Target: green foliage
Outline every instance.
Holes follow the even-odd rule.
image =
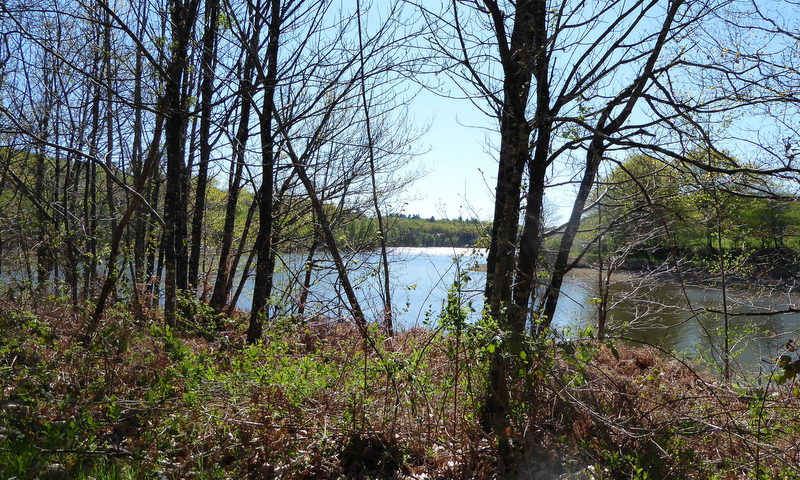
[[[457,334],[464,330],[467,325],[467,319],[470,314],[475,312],[471,302],[465,302],[463,295],[463,288],[470,282],[469,271],[463,270],[458,273],[457,277],[448,289],[447,297],[443,304],[442,309],[439,315],[439,325],[446,330]]]
[[[779,356],[777,360],[777,365],[780,369],[775,378],[776,382],[780,385],[794,381],[800,373],[800,355],[798,355],[796,340],[792,339],[784,345],[784,353]]]
[[[722,347],[725,333],[724,326],[719,326],[709,329],[703,328],[708,335],[711,346],[701,344],[697,345],[694,352],[686,352],[688,356],[692,358],[698,367],[706,369],[721,377],[724,376],[724,354]],[[758,324],[746,323],[730,323],[728,334],[728,340],[730,347],[728,354],[731,364],[744,353],[749,340],[761,337],[765,337],[770,333],[760,328]],[[712,315],[717,317],[721,314],[713,313],[701,318],[701,322],[717,324],[715,320],[710,320]]]
[[[669,445],[666,455],[651,444],[642,451],[621,451],[610,446],[604,452],[600,463],[596,465],[594,471],[599,473],[593,478],[605,479],[620,478],[635,480],[680,479],[690,472],[697,474],[702,467],[698,465],[693,450],[683,447],[679,435],[668,439],[664,438],[655,441],[660,445]]]
[[[714,254],[718,246],[716,237],[722,232],[723,248],[741,250],[782,248],[790,242],[796,249],[799,245],[795,242],[800,214],[800,205],[762,197],[763,191],[770,190],[781,193],[782,187],[774,182],[766,185],[742,175],[724,175],[668,162],[643,155],[634,155],[627,158],[599,181],[593,195],[600,200],[600,206],[589,212],[582,222],[585,228],[608,228],[603,240],[605,249],[610,252],[625,245],[634,245],[633,250],[627,253],[631,258],[645,258],[652,252],[672,248],[664,228],[667,224],[678,249],[688,256],[698,255],[704,258]],[[727,168],[727,159],[711,154],[711,159],[704,157],[697,161]],[[578,244],[589,242],[593,233],[583,233]],[[702,156],[701,151],[693,155]]]
[[[576,340],[567,340],[558,342],[558,347],[563,353],[564,360],[573,366],[573,373],[570,380],[579,386],[585,385],[587,377],[587,370],[591,367],[593,359],[598,351],[598,346],[595,342],[584,339],[591,339],[593,335],[593,327],[587,326],[583,331],[579,332]]]
[[[450,220],[422,219],[417,215],[409,217],[404,216],[391,216],[386,219],[388,233],[386,238],[389,246],[428,247],[467,247],[475,245],[478,241],[487,231],[487,226],[476,220]],[[355,239],[360,239],[368,244],[376,245],[379,235],[376,219],[361,217],[347,225],[346,238]]]
[[[209,338],[213,338],[215,330],[220,328],[224,325],[226,317],[223,314],[217,313],[206,303],[202,301],[192,294],[187,292],[183,292],[179,295],[178,302],[178,316],[177,321],[183,331],[200,334]]]
[[[525,335],[514,338],[488,315],[473,323],[469,318],[474,310],[463,290],[471,271],[462,267],[440,311],[431,315],[428,329],[417,329],[387,338],[370,326],[368,344],[351,325],[306,324],[287,317],[265,323],[264,340],[254,345],[224,337],[210,342],[199,335],[155,325],[138,327],[124,309],[112,312],[97,331],[125,339],[112,342],[99,339],[89,348],[63,348],[66,334],[57,328],[62,324],[22,308],[1,313],[0,379],[0,477],[44,478],[47,471],[58,471],[65,478],[241,478],[257,468],[278,468],[287,479],[357,475],[355,465],[368,466],[359,474],[381,477],[398,470],[433,471],[445,479],[459,474],[445,465],[452,460],[458,469],[491,464],[484,453],[456,452],[457,445],[491,445],[478,424],[490,359],[503,354],[519,380],[508,386],[538,395],[519,395],[510,407],[512,437],[534,429],[582,465],[594,464],[593,478],[686,478],[699,472],[710,473],[696,446],[704,423],[670,417],[688,402],[697,402],[698,419],[717,404],[705,399],[700,382],[682,383],[668,364],[646,357],[640,366],[626,347],[592,341],[592,329],[576,332],[572,339]],[[780,442],[792,434],[793,417],[779,418],[774,388],[737,392],[748,408],[736,410],[738,432],[761,431],[760,442]],[[104,454],[118,448],[131,452],[132,456]],[[777,472],[772,464],[762,470],[772,475]],[[609,429],[605,421],[626,422]]]

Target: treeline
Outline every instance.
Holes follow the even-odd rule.
[[[460,219],[450,220],[431,217],[423,219],[418,215],[406,216],[402,214],[388,216],[386,220],[387,232],[386,238],[388,246],[397,247],[469,247],[477,245],[481,239],[487,237],[490,226],[475,219],[464,220]],[[373,244],[377,246],[378,231],[375,219],[367,218],[362,218],[355,221],[348,226],[348,235],[354,239],[362,239],[366,241],[371,237]]]
[[[581,234],[575,255],[584,254],[595,262],[602,253],[614,261],[632,261],[636,263],[649,256],[663,260],[675,251],[684,259],[717,257],[721,252],[735,252],[739,254],[750,252],[800,248],[800,208],[794,200],[789,185],[769,178],[754,178],[746,173],[727,175],[704,171],[654,156],[632,155],[621,162],[598,180],[592,194],[596,204],[583,217]],[[711,154],[718,168],[732,168],[745,162]],[[692,156],[706,156],[710,154],[697,151]]]

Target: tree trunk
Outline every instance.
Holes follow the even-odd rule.
[[[231,316],[238,303],[238,300],[246,284],[251,272],[251,266],[256,252],[255,248],[252,248],[249,253],[243,269],[239,284],[225,311],[227,315]],[[233,280],[233,276],[231,276],[231,283]]]
[[[112,235],[108,264],[108,272],[92,315],[86,330],[82,336],[81,340],[84,344],[97,329],[108,299],[116,286],[120,269],[117,265],[117,258],[122,238],[128,223],[136,210],[142,197],[135,194],[132,198],[120,220],[116,225]],[[158,120],[148,153],[148,157],[145,162],[141,174],[136,178],[134,187],[137,192],[142,192],[148,177],[156,160],[159,147],[162,127],[162,122]]]
[[[512,329],[520,331],[524,330],[529,311],[530,302],[537,286],[536,277],[536,266],[539,259],[542,234],[542,213],[545,189],[545,178],[549,160],[550,144],[552,132],[552,121],[550,117],[550,99],[549,72],[547,50],[546,1],[536,0],[533,2],[536,15],[532,29],[534,48],[536,48],[534,74],[536,82],[536,116],[532,123],[536,132],[536,140],[534,154],[529,161],[529,183],[526,206],[524,226],[520,241],[520,249],[512,303],[509,309],[509,321]]]
[[[133,288],[137,289],[137,284],[144,281],[146,246],[146,215],[140,210],[134,213],[133,240],[134,246],[133,250],[134,260]],[[135,176],[141,175],[143,164],[142,142],[143,130],[142,110],[135,107],[134,113],[132,156],[133,171]],[[142,104],[142,87],[143,61],[142,54],[137,48],[135,64],[134,87],[134,104],[138,106]]]
[[[84,289],[83,294],[84,300],[90,299],[93,293],[97,267],[97,185],[96,166],[94,162],[86,162],[86,180],[84,194],[84,224],[88,226],[86,249],[87,253],[84,262]],[[91,111],[92,123],[89,144],[89,151],[93,157],[97,158],[100,129],[99,121],[100,113],[100,85],[95,85]],[[95,52],[93,60],[95,65],[100,65],[100,57],[99,52]],[[99,77],[99,71],[94,73]]]
[[[152,297],[152,301],[156,306],[158,303],[158,286],[160,282],[162,263],[163,241],[163,229],[161,229],[160,241],[156,241],[158,233],[155,227],[156,221],[156,217],[155,212],[150,212],[149,219],[144,226],[146,261],[145,276],[149,285],[148,290]],[[159,209],[160,193],[162,183],[160,175],[154,175],[150,183],[149,191],[151,195],[149,202],[154,209]]]
[[[218,267],[210,304],[215,311],[221,312],[226,306],[235,270],[231,268],[230,252],[233,243],[233,239],[239,195],[241,187],[244,163],[244,156],[249,135],[249,122],[251,114],[253,87],[252,80],[254,65],[255,46],[251,43],[245,54],[245,65],[239,88],[241,95],[241,112],[231,159],[231,168],[225,216]],[[258,38],[261,23],[256,14],[252,39]]]
[[[568,265],[569,255],[580,224],[580,219],[606,149],[606,141],[622,127],[631,114],[654,70],[662,49],[671,30],[671,26],[679,8],[683,5],[683,0],[675,0],[670,6],[655,44],[641,73],[630,85],[609,101],[598,118],[586,156],[586,166],[566,229],[562,237],[558,253],[544,303],[541,327],[548,328],[552,322],[564,277],[571,267]],[[621,112],[612,119],[614,108],[622,106]]]
[[[38,219],[38,244],[36,249],[37,281],[37,289],[40,294],[45,292],[49,282],[49,278],[53,265],[53,258],[49,238],[48,227],[50,219],[46,211],[36,210],[41,213]],[[47,178],[45,167],[45,154],[43,146],[40,151],[36,155],[36,180],[34,186],[34,195],[43,205],[47,205],[45,194],[46,196],[44,179]],[[44,128],[45,132],[48,127],[47,115],[45,118]]]
[[[272,289],[274,265],[270,261],[273,221],[273,206],[275,143],[272,128],[274,113],[274,98],[277,82],[277,70],[279,39],[281,29],[280,0],[271,0],[271,17],[268,32],[267,60],[268,64],[264,84],[264,96],[262,110],[259,115],[262,159],[262,183],[257,194],[259,209],[259,227],[256,242],[257,263],[250,322],[247,334],[247,343],[253,343],[261,338],[262,331],[261,316],[268,316],[268,300]]]
[[[523,332],[505,311],[512,301],[512,287],[514,280],[521,186],[523,171],[530,158],[529,147],[531,127],[526,117],[529,90],[533,77],[535,47],[532,43],[537,17],[536,2],[517,2],[514,14],[514,25],[509,45],[505,31],[505,15],[494,1],[486,1],[494,26],[504,75],[503,88],[503,102],[500,120],[500,132],[501,138],[492,237],[487,258],[487,280],[485,290],[488,312],[498,324],[504,340],[490,360],[487,396],[481,415],[481,422],[484,429],[495,434],[498,440],[498,470],[501,475],[510,474],[514,462],[511,450],[509,417],[511,404],[508,381],[510,364],[508,358],[518,353]]]
[[[310,292],[311,283],[313,276],[313,261],[315,252],[318,246],[318,242],[315,235],[307,255],[304,265],[304,277],[298,302],[298,307],[297,316],[302,320],[304,315],[309,292]]]
[[[205,7],[205,18],[206,28],[203,40],[201,66],[202,72],[199,146],[200,154],[196,193],[196,201],[192,223],[191,248],[188,274],[190,286],[194,291],[198,282],[203,223],[205,210],[208,169],[212,147],[210,139],[212,104],[216,62],[216,44],[218,27],[219,7],[219,0],[207,0]]]
[[[232,290],[234,281],[240,260],[247,244],[253,217],[258,204],[254,197],[251,203],[246,217],[238,247],[230,263],[229,272],[225,288],[228,293]],[[247,268],[249,268],[249,264],[252,260],[252,254],[248,254]],[[254,251],[255,247],[253,246],[248,250],[252,253]],[[236,303],[236,299],[234,298],[232,303]]]
[[[104,21],[105,25],[103,31],[103,50],[104,74],[106,85],[105,99],[106,109],[105,115],[106,141],[106,147],[105,158],[106,168],[110,171],[114,171],[112,160],[114,149],[113,114],[113,87],[112,78],[113,74],[112,67],[111,20],[107,10]],[[116,216],[116,209],[114,201],[113,181],[110,175],[106,175],[106,194],[109,211],[110,223],[110,231],[115,232],[117,223]]]
[[[165,239],[165,324],[175,327],[178,287],[186,285],[185,236],[185,224],[187,207],[184,194],[185,156],[184,148],[187,120],[186,101],[183,97],[183,79],[185,72],[189,41],[197,10],[197,0],[191,0],[185,4],[180,0],[171,0],[170,5],[170,14],[172,33],[172,56],[166,70],[165,89],[165,102],[167,113],[164,130],[167,162],[167,171],[165,189]]]
[[[599,165],[604,152],[603,140],[596,135],[589,148],[586,165],[570,217],[561,240],[558,254],[554,265],[550,283],[546,295],[540,331],[551,325],[565,275],[569,270],[568,266],[569,256],[574,240],[580,226],[581,216],[595,180]]]

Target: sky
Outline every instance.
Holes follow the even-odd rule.
[[[410,103],[409,112],[415,128],[428,125],[427,131],[418,141],[417,149],[423,152],[415,160],[409,170],[421,177],[410,185],[402,206],[395,204],[390,207],[390,211],[436,218],[475,218],[491,221],[497,170],[496,146],[499,142],[496,121],[488,117],[467,99],[446,98],[423,89]],[[546,208],[554,214],[552,221],[560,223],[569,216],[575,191],[574,184],[548,190]],[[550,182],[557,184],[576,180],[575,174],[582,171],[582,166],[565,159],[548,172]],[[640,67],[639,63],[621,66],[607,79],[611,88],[615,88],[618,83],[631,81],[637,72],[630,69]],[[552,68],[565,70],[573,56],[583,52],[579,46],[553,64]],[[571,34],[578,35],[575,45],[587,44],[594,39],[592,32],[587,34],[576,28]],[[654,14],[653,18],[643,20],[641,25],[648,26],[647,32],[661,26],[660,16]],[[432,79],[421,79],[447,88],[451,81],[441,73]],[[621,159],[626,152],[606,152]],[[344,4],[353,7],[355,0],[343,0]],[[611,58],[606,64],[613,64],[619,58]],[[364,22],[369,30],[370,21],[368,17]],[[628,3],[623,2],[616,7],[621,8]],[[458,91],[458,87],[452,86],[451,90]],[[638,113],[634,112],[632,122]],[[376,2],[378,6],[387,4]],[[372,25],[381,25],[373,21]]]
[[[408,187],[405,197],[393,203],[388,210],[409,215],[417,214],[426,218],[476,218],[483,221],[491,221],[493,216],[498,159],[497,148],[499,141],[497,120],[488,117],[468,99],[446,97],[423,89],[409,102],[409,116],[415,128],[427,126],[427,130],[418,140],[417,150],[423,152],[413,160],[409,169],[418,179]],[[571,206],[572,192],[568,189],[556,189],[547,195],[560,218],[567,218]],[[446,75],[440,73],[433,78],[420,78],[421,83],[431,83],[457,94],[462,93]],[[381,24],[368,16],[364,21],[367,30]],[[342,0],[345,8],[355,9],[355,0]]]
[[[429,125],[428,131],[419,139],[419,149],[423,151],[411,168],[418,172],[423,172],[419,179],[410,186],[401,212],[409,215],[418,214],[424,218],[476,218],[483,221],[492,221],[498,162],[497,146],[499,142],[496,120],[488,117],[467,99],[448,98],[423,90],[410,103],[410,115],[416,125]],[[556,222],[566,220],[571,211],[574,192],[572,187],[557,187],[547,192],[546,199],[554,213]],[[571,173],[568,168],[557,175],[559,181],[567,180]]]
[[[430,125],[427,131],[420,139],[419,148],[424,152],[412,167],[425,173],[409,187],[409,197],[404,208],[405,214],[418,214],[426,218],[432,216],[439,218],[474,218],[490,220],[493,209],[497,164],[496,156],[488,154],[491,132],[486,128],[491,126],[491,120],[467,100],[445,98],[427,91],[423,91],[414,98],[410,107],[412,117],[417,125]]]

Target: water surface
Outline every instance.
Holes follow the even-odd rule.
[[[613,282],[608,323],[609,333],[646,342],[693,357],[719,363],[722,325],[721,315],[704,312],[706,308],[721,308],[721,291],[713,285],[682,286],[678,283],[646,281],[631,275],[618,275]],[[389,254],[395,328],[405,329],[434,323],[450,288],[458,277],[467,280],[461,287],[462,298],[476,313],[472,316],[477,319],[482,307],[482,293],[485,280],[485,257],[483,252],[467,249],[439,248],[396,248]],[[731,349],[740,368],[751,370],[770,367],[774,358],[786,342],[795,335],[800,324],[800,314],[769,316],[731,316]],[[564,336],[575,336],[587,326],[597,323],[597,281],[596,272],[585,270],[567,276],[552,325]],[[332,265],[324,259],[315,259],[306,314],[318,314],[326,318],[349,318],[346,302]],[[383,304],[377,254],[358,254],[344,258],[353,272],[351,278],[367,318],[378,321],[382,318]],[[729,294],[730,310],[734,312],[762,311],[794,305],[797,299],[793,293],[779,292],[754,294],[732,289]],[[289,278],[302,279],[305,257],[301,255],[285,255],[277,279],[280,310],[295,310],[300,294],[299,288],[289,289]],[[251,303],[251,284],[239,300],[238,306],[247,309]]]

